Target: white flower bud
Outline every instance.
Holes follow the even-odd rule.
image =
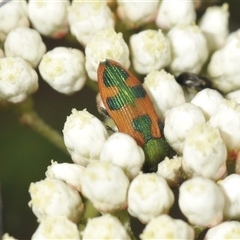
[[[144,153],[141,147],[137,145],[136,141],[133,138],[126,134],[118,132],[116,132],[107,139],[103,146],[100,157],[100,160],[110,162],[122,168],[130,179],[134,178],[139,172],[144,162]]]
[[[224,217],[228,219],[240,219],[240,187],[239,189],[240,183],[240,175],[238,174],[231,174],[221,181],[219,183],[220,188],[222,191],[225,197]]]
[[[158,1],[154,1],[150,0],[145,1],[131,0],[133,1],[125,0],[117,0],[118,5],[117,12],[118,17],[126,24],[131,28],[135,28],[146,23],[154,21],[154,20],[156,16],[157,10],[159,3]]]
[[[37,240],[42,239],[40,240],[59,239],[80,239],[80,233],[79,233],[77,225],[70,221],[66,218],[61,216],[49,216],[47,217],[41,221],[37,229],[34,233],[31,238],[33,240]]]
[[[152,219],[146,226],[143,231],[143,232],[140,236],[140,240],[159,239],[172,239],[170,240],[177,239],[184,239],[193,240],[194,238],[194,229],[182,220],[178,219],[174,219],[167,215],[161,215],[157,217]]]
[[[208,124],[201,124],[203,125],[198,125],[189,130],[183,146],[183,153],[182,166],[184,171],[190,176],[200,176],[216,180],[220,179],[226,171],[226,167],[227,151],[226,146],[221,137],[218,129],[213,127]]]
[[[148,74],[151,69],[158,70],[163,68],[167,66],[170,62],[171,58],[171,54],[169,42],[167,38],[163,34],[161,30],[144,30],[144,31],[134,34],[130,38],[130,46],[132,54],[133,68],[134,66],[135,71],[141,74]]]
[[[172,148],[180,154],[182,153],[183,144],[185,140],[188,131],[193,127],[198,124],[202,124],[205,123],[205,119],[203,114],[199,108],[194,105],[190,103],[185,103],[181,105],[173,108],[168,112],[165,119],[164,134],[168,142]]]
[[[106,1],[90,1],[86,0],[80,1],[74,0],[71,5],[69,9],[68,15],[68,19],[70,26],[71,33],[75,36],[80,43],[85,46],[92,38],[96,32],[110,27],[114,27],[114,16],[107,4]]]
[[[52,37],[56,39],[62,38],[67,34],[69,29],[68,25],[67,14],[67,9],[70,5],[70,1],[68,0],[55,1],[49,0],[42,1],[36,0],[30,0],[28,3],[28,12],[29,18],[34,28],[41,34],[47,36]]]
[[[206,234],[204,238],[204,240],[212,240],[217,239],[217,240],[236,239],[240,239],[240,222],[236,221],[228,221],[221,223],[214,227],[209,229]]]
[[[204,115],[206,120],[210,120],[208,119],[215,113],[217,109],[220,105],[223,98],[223,96],[217,91],[212,89],[206,88],[208,89],[204,89],[197,93],[193,99],[192,98],[191,103],[195,105],[201,109]]]
[[[0,42],[4,42],[9,32],[14,29],[21,26],[29,27],[30,24],[28,19],[27,6],[27,1],[25,0],[21,0],[17,1],[8,1],[7,3],[0,7],[0,14],[1,18],[0,25]],[[0,3],[4,2],[4,0],[1,0]]]
[[[64,163],[60,163],[54,162],[52,159],[51,164],[51,166],[48,166],[45,175],[49,178],[53,178],[65,181],[65,182],[73,187],[80,192],[82,187],[81,184],[81,174],[82,176],[84,169],[85,171],[85,167],[82,166],[77,164]]]
[[[163,0],[165,1],[161,1],[156,19],[156,25],[160,28],[166,30],[168,30],[176,25],[181,24],[187,24],[185,25],[192,24],[196,19],[196,13],[194,9],[194,5],[193,1],[187,1],[183,0],[171,1]]]
[[[207,8],[200,21],[199,26],[206,37],[208,44],[209,51],[212,52],[222,47],[224,44],[226,40],[227,36],[229,32],[228,25],[229,13],[228,9],[228,5],[229,4],[225,3],[221,6],[211,6]]]
[[[170,159],[167,157],[161,162],[158,164],[158,167],[157,174],[164,178],[167,182],[169,186],[174,187],[179,186],[179,184],[181,180],[181,173],[182,161],[182,157],[175,156],[171,159]]]
[[[128,193],[128,211],[130,215],[136,217],[143,223],[148,223],[152,219],[157,216],[162,214],[167,213],[173,204],[174,200],[174,196],[165,179],[155,173],[151,173],[145,174],[140,173],[137,177],[134,178],[130,185]]]
[[[84,208],[81,197],[77,191],[62,181],[57,179],[46,178],[46,179],[40,181],[35,183],[31,183],[29,188],[29,192],[31,196],[31,200],[28,205],[31,207],[33,212],[37,217],[40,221],[44,219],[48,216],[63,216],[74,222],[78,222],[80,218]]]
[[[25,60],[29,62],[33,68],[36,68],[40,61],[43,55],[46,51],[46,47],[42,40],[41,36],[40,35],[36,30],[25,27],[20,27],[13,29],[8,35],[4,44],[4,48],[5,56],[8,57],[16,56],[21,57]]]
[[[216,183],[209,179],[204,178],[200,177],[195,177],[184,182],[180,187],[179,192],[180,190],[179,197],[179,206],[181,211],[187,218],[190,223],[193,224],[205,227],[210,227],[214,226],[218,224],[222,221],[223,217],[224,202],[224,197],[221,191]]]
[[[63,134],[65,144],[70,154],[73,161],[78,164],[85,166],[92,161],[99,160],[101,151],[104,143],[108,137],[108,133],[105,127],[101,121],[86,110],[80,111],[73,109],[71,115],[67,117],[67,119],[64,125]]]
[[[2,240],[18,240],[16,239],[8,234],[9,233],[4,233],[2,237]]]
[[[108,239],[129,240],[131,239],[127,233],[126,229],[124,227],[120,221],[115,217],[109,214],[107,214],[102,216],[91,219],[88,219],[87,225],[86,226],[84,230],[81,234],[82,236],[82,240],[97,239]]]
[[[239,105],[240,103],[240,90],[236,90],[231,92],[229,92],[226,96],[225,94],[225,98],[229,100],[233,100],[237,102]]]
[[[211,58],[207,69],[209,77],[212,81],[214,86],[219,90],[225,94],[232,91],[240,89],[240,80],[239,82],[240,74],[240,70],[239,66],[240,58],[240,39],[239,34],[235,33],[230,37],[225,45],[220,49],[214,52]]]
[[[210,125],[219,129],[221,136],[227,147],[228,153],[228,159],[230,160],[235,158],[238,151],[239,151],[240,145],[240,134],[238,134],[240,131],[240,104],[239,104],[234,101],[227,100],[223,99],[221,104],[215,113],[211,117],[209,121]]]
[[[148,94],[152,101],[157,114],[161,121],[165,121],[164,120],[168,111],[169,110],[184,103],[185,103],[185,99],[183,91],[181,87],[176,81],[173,75],[172,75],[168,73],[164,70],[158,71],[153,70],[145,77],[143,85]]]
[[[39,65],[39,70],[42,77],[51,87],[57,91],[68,95],[72,94],[81,89],[84,85],[86,81],[85,62],[84,54],[80,50],[76,49],[61,47],[57,47],[52,50],[47,52],[43,57]]]
[[[109,59],[114,60],[118,62],[126,68],[130,67],[129,52],[128,47],[123,38],[122,33],[116,33],[113,28],[110,28],[98,31],[87,45],[85,49],[86,61],[85,65],[88,75],[92,80],[97,81],[97,69],[100,61],[105,61],[105,59]]]
[[[31,67],[26,61],[19,57],[8,57],[4,58],[0,58],[0,98],[10,102],[17,103],[22,101],[26,99],[28,95],[34,93],[38,88],[38,76],[34,69],[31,68]]]
[[[81,178],[82,186],[82,194],[92,202],[94,207],[101,212],[110,212],[121,209],[126,207],[127,201],[127,192],[129,184],[129,180],[121,168],[108,162],[95,161],[89,164],[86,168]]]
[[[169,66],[172,73],[176,75],[181,74],[179,73],[186,72],[199,73],[203,65],[206,61],[208,57],[208,50],[206,38],[197,25],[177,25],[170,30],[167,35],[169,37],[172,53],[172,60]],[[175,3],[177,1],[172,1]]]

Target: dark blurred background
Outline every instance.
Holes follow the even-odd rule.
[[[28,191],[29,186],[31,182],[35,182],[45,178],[45,172],[52,159],[59,162],[72,162],[70,157],[58,149],[38,134],[27,128],[20,125],[17,117],[15,113],[9,110],[0,111],[0,182],[3,205],[3,226],[4,232],[8,232],[12,236],[18,239],[30,239],[37,226],[36,218],[28,206],[30,198]],[[40,79],[39,84],[39,90],[33,96],[36,111],[47,123],[61,133],[67,116],[71,114],[71,109],[75,108],[79,110],[86,108],[93,114],[99,116],[96,109],[95,98],[95,93],[86,87],[79,92],[69,97],[59,93],[50,88],[44,81]],[[230,17],[230,30],[234,31],[240,28],[240,21],[239,17],[240,5],[239,1],[228,1],[231,14]],[[44,38],[44,42],[48,44],[48,50],[57,46],[64,46],[67,44],[63,41],[54,41]],[[79,45],[72,45],[71,47],[79,48]],[[221,5],[224,1],[221,1]]]

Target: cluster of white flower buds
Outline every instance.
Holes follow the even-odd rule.
[[[83,88],[88,78],[94,83],[98,81],[97,72],[99,63],[107,59],[115,60],[128,69],[131,64],[136,73],[145,75],[143,86],[152,102],[158,117],[164,125],[163,134],[176,156],[167,157],[159,163],[157,172],[151,173],[141,172],[145,159],[143,150],[130,135],[119,132],[108,132],[105,124],[85,109],[80,111],[73,109],[63,126],[63,139],[73,163],[59,163],[52,161],[46,172],[44,180],[30,184],[29,192],[31,197],[29,204],[40,224],[31,239],[130,239],[131,234],[113,213],[125,211],[146,225],[139,239],[195,239],[194,225],[209,229],[204,239],[240,238],[240,187],[240,89],[240,69],[238,65],[240,61],[240,30],[229,34],[228,20],[229,16],[228,4],[209,7],[198,23],[194,1],[116,1],[116,9],[111,8],[111,2],[103,1],[71,0],[53,1],[22,0],[6,3],[0,7],[0,42],[4,48],[0,50],[0,100],[16,103],[22,102],[38,88],[37,67],[42,78],[55,90],[66,95],[71,95]],[[188,72],[197,76],[204,70],[211,79],[215,90],[208,88],[199,91],[190,97],[176,80],[182,72]],[[76,48],[58,47],[48,50],[41,36],[57,39],[63,38],[70,33],[75,37],[84,51]],[[128,29],[136,29],[149,23],[153,22],[158,29],[140,31],[129,36],[129,47],[123,33],[116,31],[114,27],[118,17]],[[77,225],[82,218],[86,201],[90,201],[94,208],[103,215],[88,220],[84,229],[80,232]],[[170,211],[173,205],[178,205],[188,222],[171,217]],[[227,165],[237,158],[236,172],[228,174]],[[174,187],[179,187],[179,197],[174,196]],[[11,239],[6,233],[2,239]],[[8,14],[14,17],[9,21]],[[187,84],[191,81],[185,78]]]

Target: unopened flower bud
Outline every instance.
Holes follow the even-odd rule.
[[[143,85],[145,90],[146,90],[153,103],[155,109],[160,120],[164,122],[164,120],[168,111],[169,110],[184,103],[185,103],[185,99],[183,91],[181,87],[176,81],[173,75],[172,75],[168,73],[164,70],[158,71],[152,70],[145,78]]]
[[[183,158],[182,162],[183,170],[190,176],[200,176],[216,180],[220,179],[226,171],[226,167],[227,151],[226,146],[221,137],[218,129],[213,127],[208,124],[203,124],[201,125],[197,125],[189,130],[183,146]]]
[[[209,121],[210,125],[219,129],[221,136],[227,147],[228,153],[228,159],[230,160],[235,158],[240,148],[240,134],[238,134],[240,131],[240,104],[239,104],[234,101],[227,100],[223,99],[219,107],[215,113],[211,117]]]
[[[172,53],[172,60],[169,66],[171,72],[175,74],[175,75],[179,75],[180,73],[185,72],[199,73],[203,65],[206,61],[208,57],[208,48],[206,39],[204,35],[198,26],[193,24],[194,25],[178,25],[174,27],[169,31],[167,35],[170,41]],[[174,0],[173,3],[177,3]],[[180,3],[183,4],[182,0]]]
[[[19,57],[7,57],[5,58],[0,58],[0,98],[7,101],[11,102],[16,103],[20,102],[26,99],[28,95],[34,93],[38,88],[38,76],[34,69],[23,59]]]
[[[197,93],[193,99],[192,98],[191,103],[195,105],[201,109],[204,115],[206,120],[210,120],[208,119],[215,113],[217,109],[220,105],[223,98],[223,96],[217,91],[212,89],[206,88],[208,89],[204,89]]]
[[[141,147],[137,145],[136,141],[133,138],[126,134],[118,132],[116,132],[108,138],[106,142],[104,143],[102,151],[101,150],[100,160],[110,162],[121,167],[125,172],[128,177],[132,179],[133,178],[138,174],[143,164],[144,160],[144,153]]]
[[[127,45],[123,38],[122,33],[116,33],[113,28],[110,28],[98,31],[91,40],[87,44],[85,49],[86,61],[85,65],[88,75],[92,80],[97,81],[97,69],[100,62],[109,59],[114,60],[118,62],[126,68],[130,66],[129,54],[129,50]]]
[[[187,24],[185,25],[192,24],[196,19],[196,14],[193,1],[177,0],[179,1],[169,1],[163,0],[165,1],[161,1],[156,19],[155,21],[157,26],[162,29],[167,30],[168,30],[176,25],[181,24]]]
[[[71,33],[75,36],[80,43],[85,46],[92,38],[94,34],[103,29],[109,28],[110,27],[114,27],[114,16],[107,4],[106,1],[91,1],[85,0],[81,1],[73,0],[68,13],[68,19],[70,26]],[[100,50],[102,49],[97,49]]]
[[[0,8],[0,14],[1,18],[0,25],[0,42],[4,42],[6,38],[6,37],[10,31],[18,27],[24,26],[25,27],[29,27],[30,24],[28,18],[27,6],[27,2],[26,0],[23,0],[19,1],[7,1],[7,4],[2,5]],[[0,0],[1,4],[6,1],[2,0]]]
[[[226,221],[222,223],[221,223],[218,225],[209,229],[206,234],[204,238],[204,240],[211,240],[215,239],[219,240],[234,239],[240,239],[240,222],[236,221]]]
[[[231,92],[229,92],[226,96],[225,94],[225,98],[229,100],[233,100],[237,102],[239,105],[240,103],[240,90],[236,90]]]
[[[136,217],[143,223],[147,223],[153,218],[162,214],[167,213],[173,204],[174,200],[174,196],[165,179],[155,173],[151,173],[145,174],[140,173],[137,177],[134,178],[130,185],[128,193],[128,211],[130,215]]]
[[[240,187],[239,189],[240,183],[240,175],[238,174],[231,174],[221,181],[220,180],[219,185],[225,197],[224,217],[227,219],[240,219]]]
[[[115,165],[108,162],[96,161],[89,164],[86,168],[81,178],[82,186],[82,194],[92,202],[94,207],[98,210],[102,212],[110,212],[121,209],[125,208],[127,203],[127,192],[129,184],[129,180],[120,167]]]
[[[49,216],[47,217],[41,221],[37,229],[34,233],[31,238],[33,240],[37,240],[42,239],[40,240],[57,239],[76,239],[76,240],[80,239],[80,234],[78,230],[78,228],[76,224],[70,221],[65,217],[59,216]]]
[[[101,151],[104,143],[108,137],[108,133],[105,127],[101,121],[86,110],[78,111],[74,108],[71,115],[67,117],[67,119],[64,125],[63,134],[65,144],[70,154],[73,161],[78,164],[85,166],[92,161],[99,160]]]
[[[223,217],[223,212],[225,201],[224,197],[220,189],[216,183],[209,179],[200,177],[196,177],[186,181],[180,186],[179,203],[180,209],[185,216],[187,217],[188,221],[192,224],[201,226],[206,227],[210,227],[214,226],[218,224],[222,221]]]
[[[33,26],[37,31],[43,35],[51,37],[57,39],[63,38],[68,32],[69,28],[68,26],[67,13],[67,9],[70,4],[69,0],[54,1],[50,0],[41,1],[37,0],[30,0],[28,3],[28,14],[31,22]]]
[[[46,179],[40,181],[35,183],[31,183],[29,188],[29,192],[31,196],[31,200],[28,205],[31,207],[33,212],[37,217],[40,221],[44,219],[48,216],[63,216],[76,223],[78,222],[80,218],[84,208],[81,197],[77,191],[62,181],[57,179],[46,178]]]
[[[140,235],[140,239],[142,240],[157,239],[155,240],[162,239],[184,239],[193,240],[194,238],[194,231],[192,227],[182,220],[178,219],[174,219],[167,215],[164,214],[152,219],[146,226],[143,231],[144,232]]]
[[[130,1],[126,0],[117,0],[118,3],[117,14],[120,19],[131,28],[135,28],[146,23],[154,21],[155,18],[157,13],[157,10],[159,3],[158,1],[142,1],[134,0]]]
[[[46,47],[42,40],[42,39],[40,35],[36,30],[25,27],[20,27],[13,29],[8,35],[4,44],[4,48],[5,56],[8,57],[18,56],[29,62],[33,68],[36,68],[40,61],[43,55],[46,51]]]
[[[129,240],[131,239],[128,234],[126,230],[120,221],[115,217],[109,214],[107,214],[102,216],[94,218],[88,220],[87,224],[84,230],[81,234],[82,236],[82,240],[97,239],[112,239],[125,240]]]
[[[61,47],[57,47],[52,50],[46,53],[43,57],[39,65],[39,70],[42,77],[51,87],[57,91],[68,95],[72,94],[81,89],[84,85],[86,81],[85,62],[84,54],[80,50],[76,49]]]
[[[147,74],[152,69],[159,70],[167,66],[170,62],[171,58],[171,54],[169,42],[167,38],[163,34],[161,30],[146,30],[132,35],[130,38],[130,45],[132,53],[133,65],[135,71],[141,74]]]
[[[201,124],[205,123],[205,119],[203,114],[201,110],[197,107],[194,105],[190,103],[185,103],[183,104],[178,106],[171,109],[167,114],[165,119],[164,134],[168,142],[172,148],[180,154],[182,153],[183,144],[185,140],[188,131],[197,124]]]
[[[65,182],[73,187],[80,192],[81,192],[81,175],[82,175],[85,168],[85,167],[82,166],[78,164],[64,163],[60,163],[54,162],[52,159],[51,164],[52,162],[51,166],[48,166],[45,175],[49,178],[53,178],[65,181]]]

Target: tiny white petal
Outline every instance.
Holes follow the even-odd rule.
[[[196,14],[193,1],[177,0],[179,1],[171,1],[163,0],[165,1],[161,1],[156,19],[156,24],[159,28],[163,29],[168,30],[176,25],[181,24],[192,24],[196,19]]]
[[[235,158],[238,151],[239,151],[240,141],[240,104],[239,104],[232,100],[227,100],[223,99],[221,103],[221,104],[217,110],[211,117],[209,121],[210,125],[219,129],[221,136],[227,147],[229,160]]]
[[[220,105],[223,98],[223,96],[217,91],[212,89],[206,88],[208,89],[204,89],[197,93],[193,99],[191,100],[191,104],[192,103],[201,109],[204,115],[206,120],[207,120],[215,113],[217,109]]]
[[[212,81],[215,88],[219,90],[225,94],[229,92],[237,90],[240,88],[240,84],[239,80],[240,76],[240,69],[238,63],[240,60],[240,36],[239,38],[240,31],[238,31],[229,36],[226,44],[221,48],[213,53],[207,68],[208,75]]]
[[[185,140],[188,131],[197,124],[201,124],[205,123],[205,119],[203,114],[201,110],[197,107],[194,105],[190,103],[185,103],[181,105],[173,108],[168,112],[165,119],[164,134],[168,142],[172,148],[180,154],[182,153],[183,144]]]
[[[70,154],[73,161],[81,165],[85,166],[92,161],[99,160],[101,151],[104,143],[108,137],[108,133],[106,128],[100,120],[88,112],[86,109],[82,111],[78,111],[74,108],[71,115],[67,117],[67,119],[64,125],[63,134],[65,144]]]
[[[153,103],[155,109],[160,120],[164,121],[165,118],[168,111],[169,110],[184,103],[185,103],[185,99],[183,91],[181,87],[176,81],[173,75],[172,75],[168,73],[164,70],[158,71],[153,70],[145,77],[143,85],[145,90],[146,90]]]
[[[208,124],[204,124],[198,125],[189,130],[183,146],[183,158],[182,162],[183,170],[190,176],[200,176],[215,180],[219,179],[225,174],[226,170],[227,148],[221,137],[218,129],[213,127]]]
[[[144,161],[144,153],[141,147],[137,145],[136,141],[130,136],[126,134],[118,132],[116,132],[110,136],[104,144],[101,152],[100,159],[101,161],[105,161],[110,162],[121,167],[125,172],[127,176],[131,179],[135,177],[139,172],[140,171]]]
[[[4,233],[2,237],[2,240],[18,240],[16,239],[8,234],[9,233]]]
[[[217,239],[217,240],[236,239],[240,239],[240,222],[236,221],[228,221],[221,223],[218,225],[209,229],[206,234],[204,238],[204,240],[213,240]]]
[[[156,16],[157,10],[159,3],[158,1],[147,0],[143,1],[133,0],[132,1],[126,0],[117,0],[118,5],[117,12],[118,17],[126,24],[130,27],[135,28],[146,23],[154,21],[154,20]]]
[[[109,214],[107,214],[102,216],[91,219],[88,219],[87,225],[86,226],[83,232],[81,232],[82,238],[82,240],[97,239],[108,239],[129,240],[131,239],[127,233],[126,229],[124,227],[120,221],[115,217]]]
[[[167,213],[173,204],[174,200],[174,196],[165,179],[155,173],[151,173],[145,174],[140,173],[137,177],[134,178],[130,185],[128,193],[128,211],[131,216],[137,217],[140,221],[144,223],[148,223],[152,219],[157,216],[161,214]]]
[[[152,219],[146,226],[143,231],[143,232],[140,236],[140,240],[159,239],[172,239],[170,240],[177,239],[184,239],[193,240],[194,238],[194,231],[192,227],[182,220],[178,219],[174,219],[167,215],[164,214]]]
[[[181,173],[182,161],[182,157],[175,156],[171,159],[170,159],[167,157],[161,162],[158,164],[158,167],[157,174],[164,178],[167,182],[169,186],[174,187],[178,186],[181,180]]]
[[[4,48],[5,56],[8,57],[17,56],[22,58],[30,63],[33,68],[36,68],[40,61],[43,55],[46,51],[46,47],[42,40],[42,39],[40,35],[36,30],[25,27],[19,27],[14,29],[8,34],[4,44]]]
[[[209,51],[214,51],[222,47],[226,41],[227,36],[229,32],[228,26],[229,22],[229,16],[228,5],[229,4],[225,3],[221,6],[211,6],[207,8],[207,9],[200,20],[199,26],[205,35],[208,42]]]
[[[1,18],[0,25],[0,42],[4,42],[9,32],[14,29],[21,26],[29,27],[30,24],[28,18],[27,6],[27,2],[26,0],[23,0],[19,1],[7,1],[7,3],[0,7],[0,14]],[[0,3],[4,2],[5,1],[1,0]]]
[[[85,168],[85,167],[82,166],[77,164],[64,163],[60,163],[54,162],[52,159],[51,164],[52,162],[51,166],[48,166],[47,169],[46,174],[45,172],[46,177],[51,178],[59,179],[64,181],[75,188],[77,190],[80,192],[81,192],[81,176]]]
[[[113,28],[107,28],[109,29],[99,30],[94,36],[87,44],[85,49],[86,61],[85,65],[88,75],[92,80],[97,81],[97,69],[100,62],[109,59],[114,60],[118,62],[126,68],[130,66],[129,54],[129,50],[127,45],[123,38],[122,33],[116,33]]]
[[[110,212],[121,209],[126,207],[127,199],[127,192],[129,184],[129,180],[121,168],[108,162],[96,161],[89,164],[86,168],[81,178],[82,186],[82,194],[91,201],[96,209],[102,212]]]
[[[63,47],[57,47],[52,50],[47,52],[43,57],[39,65],[39,70],[42,77],[49,85],[57,91],[68,95],[72,94],[81,89],[84,85],[86,81],[85,62],[84,54],[80,50],[76,49],[69,48]]]
[[[41,1],[37,0],[29,0],[28,3],[28,14],[31,22],[33,26],[37,31],[43,35],[52,37],[56,39],[58,39],[64,37],[67,33],[69,29],[68,25],[67,14],[67,9],[70,4],[69,0],[54,1],[50,0]]]
[[[172,54],[172,60],[169,66],[172,73],[178,75],[183,72],[199,73],[203,65],[206,61],[208,57],[208,50],[206,38],[197,25],[177,25],[170,30],[167,35],[170,41],[171,48]]]
[[[219,185],[222,190],[225,197],[224,217],[228,219],[240,219],[240,187],[239,189],[240,183],[240,175],[236,174],[231,174],[221,181],[220,180]]]
[[[57,239],[76,239],[76,240],[80,239],[80,233],[79,233],[77,225],[70,221],[66,218],[61,216],[49,216],[40,222],[40,223],[37,229],[34,233],[31,238],[33,240],[37,240],[42,239],[40,240]]]
[[[85,0],[81,1],[73,0],[71,5],[68,11],[68,19],[70,26],[71,33],[75,36],[80,43],[85,46],[89,41],[93,38],[94,34],[103,29],[109,28],[110,27],[114,27],[114,16],[110,9],[106,3],[106,1],[91,1]]]
[[[34,93],[38,88],[38,76],[35,70],[23,59],[19,57],[7,57],[3,58],[0,58],[0,98],[10,102],[17,103],[22,101],[26,99],[28,95]]]
[[[63,216],[74,222],[78,222],[80,218],[83,211],[84,206],[83,205],[82,200],[78,192],[74,189],[61,180],[55,179],[46,178],[46,179],[39,181],[40,182],[31,183],[29,188],[29,192],[31,196],[31,200],[28,205],[31,207],[33,212],[37,217],[40,221],[44,219],[48,216]]]
[[[216,183],[209,179],[200,177],[195,177],[184,182],[180,187],[179,192],[180,190],[179,199],[179,205],[182,212],[187,218],[190,223],[196,225],[207,227],[215,226],[221,222],[223,218],[223,211],[225,202],[224,197],[220,189]]]

